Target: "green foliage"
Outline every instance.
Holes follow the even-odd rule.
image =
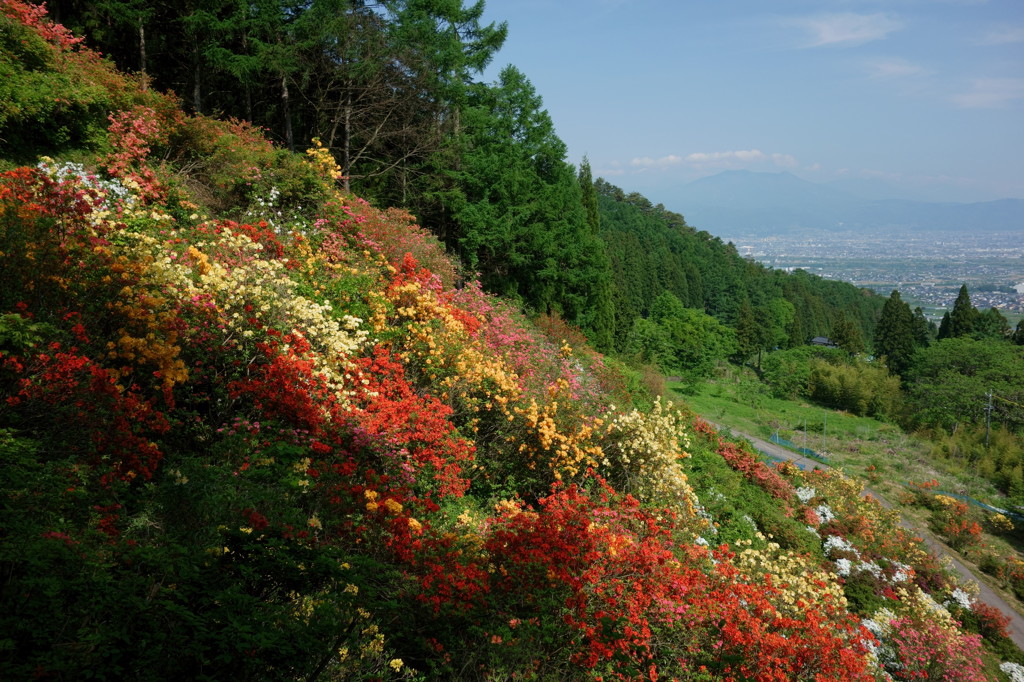
[[[16,313],[0,314],[0,351],[5,350],[20,354],[37,346],[46,338],[55,335],[56,330],[50,325],[43,323],[34,323],[29,318]]]
[[[28,27],[0,12],[0,138],[6,159],[27,160],[41,154],[62,152],[76,148],[98,147],[105,138],[106,114],[111,106],[110,92],[100,83],[84,82],[68,65],[69,58]]]
[[[975,327],[973,331],[973,337],[980,339],[1007,340],[1011,335],[1011,329],[1008,321],[1004,315],[996,308],[989,308],[979,313],[975,321]]]
[[[640,363],[655,363],[667,374],[680,375],[691,384],[710,376],[717,363],[722,361],[732,353],[735,344],[733,331],[699,309],[685,308],[683,302],[666,290],[653,302],[650,319],[636,318],[632,332],[627,344],[626,354]]]
[[[638,194],[628,194],[600,178],[594,183],[598,194],[602,232],[611,261],[615,315],[615,349],[626,350],[634,331],[634,320],[651,316],[651,305],[665,291],[676,297],[686,308],[699,309],[737,331],[736,359],[747,360],[759,351],[805,344],[812,336],[829,334],[841,310],[863,336],[870,336],[883,300],[848,284],[825,280],[802,271],[790,274],[773,271],[740,257],[733,246],[687,225],[681,216],[656,206]]]
[[[844,594],[849,603],[851,609],[854,613],[869,615],[886,606],[886,599],[879,594],[878,579],[868,572],[862,571],[847,576],[843,588]]]
[[[1024,427],[1024,409],[1019,407],[1024,401],[1024,349],[999,341],[978,340],[965,336],[943,339],[929,347],[918,351],[907,375],[908,397],[914,424],[951,429],[958,423],[982,423],[989,390],[999,397],[993,400],[992,422],[996,424],[1003,423],[1013,430]]]
[[[854,414],[891,419],[899,414],[902,398],[899,380],[890,376],[884,368],[852,356],[845,349],[805,346],[800,348],[774,352],[765,357],[762,369],[762,379],[770,387],[774,396],[781,398],[808,398],[822,405]]]
[[[894,290],[883,307],[874,337],[874,347],[875,355],[883,359],[892,374],[902,376],[909,367],[916,344],[913,315],[908,305],[902,301],[898,291]]]
[[[896,417],[902,401],[899,379],[892,376],[883,368],[860,361],[855,361],[839,364],[815,358],[810,360],[807,395],[813,400],[830,408],[848,411],[854,414],[885,418]]]
[[[690,482],[709,515],[716,525],[706,531],[706,539],[712,544],[727,543],[733,546],[740,541],[751,542],[753,547],[761,548],[765,547],[765,538],[757,535],[767,536],[784,548],[822,558],[821,546],[818,538],[806,530],[805,525],[786,515],[777,502],[763,489],[747,480],[742,474],[728,466],[722,458],[702,442],[691,447],[691,457],[687,466]]]
[[[853,322],[849,320],[844,311],[840,311],[839,316],[833,326],[830,338],[836,345],[851,354],[856,355],[865,351],[865,344],[859,328]]]
[[[953,309],[949,314],[948,323],[944,332],[939,334],[939,338],[953,338],[970,335],[974,332],[978,319],[979,314],[976,308],[972,305],[966,285],[963,284],[954,303]]]
[[[581,188],[565,158],[565,145],[555,134],[552,122],[530,82],[514,67],[505,68],[496,85],[473,88],[464,120],[462,163],[449,173],[456,185],[447,200],[461,230],[454,241],[470,269],[480,269],[485,289],[518,298],[535,311],[559,313],[568,321],[594,333],[597,347],[609,346],[611,319],[608,263],[602,240],[593,232],[583,206]]]
[[[762,363],[761,374],[762,381],[770,387],[773,395],[780,398],[808,397],[812,360],[819,359],[833,365],[845,364],[851,361],[849,355],[845,350],[823,346],[814,346],[807,345],[785,350],[781,350],[770,353],[765,356]]]

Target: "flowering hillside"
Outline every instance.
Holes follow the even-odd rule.
[[[0,27],[36,54],[32,83],[60,82],[86,64],[96,78],[63,94],[82,127],[73,153],[0,172],[0,495],[0,679],[404,679],[981,680],[1024,673],[1000,615],[973,598],[883,510],[840,474],[771,469],[679,408],[648,396],[632,372],[588,349],[578,333],[551,317],[535,325],[509,303],[484,293],[408,213],[376,207],[338,190],[339,167],[315,141],[304,157],[279,151],[248,125],[183,115],[166,96],[135,89],[20,0],[4,0]],[[29,64],[24,54],[7,46],[3,64]],[[48,102],[31,116],[60,118]]]

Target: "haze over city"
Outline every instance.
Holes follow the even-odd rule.
[[[809,181],[885,191],[908,199],[969,202],[1024,197],[1024,6],[1018,0],[809,0],[694,2],[663,0],[488,0],[485,20],[508,21],[509,37],[486,74],[489,79],[512,62],[532,80],[576,164],[586,153],[597,176],[685,214],[673,191],[684,183],[725,170],[787,171]]]

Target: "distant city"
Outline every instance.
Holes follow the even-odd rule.
[[[747,237],[731,239],[740,254],[774,268],[789,270],[800,268],[826,278],[847,281],[885,295],[896,289],[911,306],[920,306],[931,319],[939,319],[945,310],[951,308],[961,285],[967,283],[973,304],[980,309],[995,307],[1015,321],[1024,315],[1024,241],[1020,232],[960,234],[948,232],[924,234],[917,232],[896,233],[834,232],[814,234],[806,233],[759,238]]]

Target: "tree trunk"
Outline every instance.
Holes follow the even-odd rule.
[[[138,27],[139,49],[140,71],[144,76],[146,73],[146,50],[144,26],[142,21],[140,19]],[[145,79],[142,80],[145,87]]]
[[[289,92],[287,81],[287,75],[282,71],[281,76],[282,98],[282,102],[285,121],[285,131],[286,143],[289,150],[295,152],[294,137],[291,116]]]
[[[201,63],[198,45],[195,45],[193,50],[194,62],[194,75],[193,98],[193,107],[196,114],[202,113],[201,102]]]
[[[343,112],[342,149],[342,158],[343,188],[346,192],[350,191],[351,159],[351,127],[352,105],[352,91],[351,86],[346,88],[346,99]]]

